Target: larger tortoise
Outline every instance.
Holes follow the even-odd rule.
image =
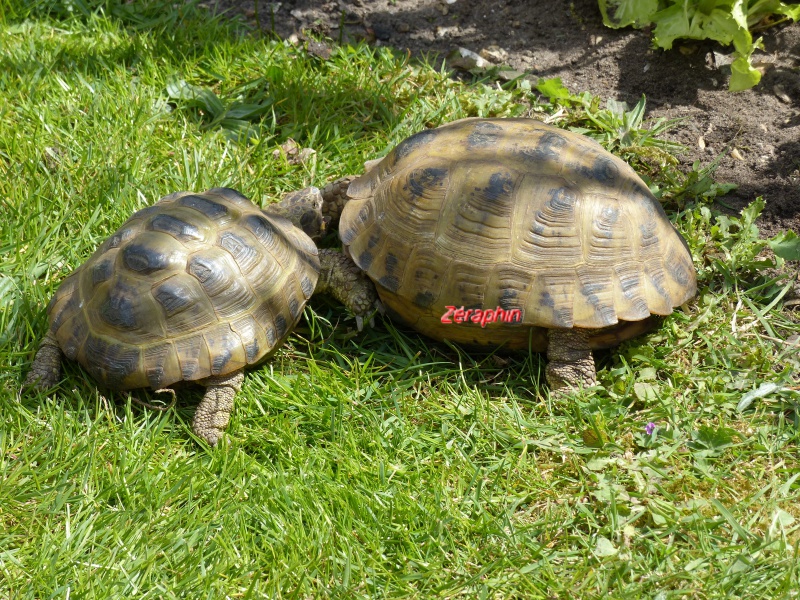
[[[399,144],[381,160],[368,163],[366,173],[350,183],[340,223],[341,240],[357,265],[375,282],[386,309],[425,335],[473,346],[499,346],[547,351],[549,362],[545,375],[552,388],[595,384],[596,376],[591,350],[611,346],[649,329],[659,320],[651,315],[666,315],[696,294],[696,278],[689,249],[645,184],[628,165],[589,138],[530,119],[465,119],[415,134]],[[486,323],[500,315],[513,322]],[[460,314],[462,323],[452,322]]]
[[[308,299],[315,291],[330,291],[344,300],[359,316],[370,311],[376,298],[370,284],[367,288],[340,253],[328,250],[318,251],[310,236],[319,233],[323,223],[321,194],[317,188],[306,188],[263,210],[233,189],[216,188],[200,194],[177,192],[162,198],[157,204],[134,213],[90,258],[63,281],[48,305],[49,327],[24,385],[45,391],[59,382],[61,354],[79,363],[106,388],[121,390],[140,388],[162,389],[184,381],[200,383],[207,388],[193,419],[194,433],[215,445],[229,421],[235,395],[242,385],[244,368],[264,361],[279,347],[296,324]]]

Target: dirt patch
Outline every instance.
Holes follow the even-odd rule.
[[[732,51],[709,42],[679,41],[671,52],[651,48],[649,31],[607,29],[603,26],[596,0],[576,0],[567,4],[541,0],[362,0],[339,1],[287,0],[282,2],[207,0],[207,4],[240,16],[285,38],[306,28],[328,35],[335,40],[368,39],[374,43],[408,50],[414,55],[444,56],[455,47],[464,47],[477,52],[495,45],[505,65],[545,78],[559,77],[572,92],[588,91],[603,98],[613,98],[633,105],[646,94],[648,117],[690,117],[671,135],[690,149],[680,158],[687,166],[698,160],[705,165],[727,146],[738,151],[723,157],[716,179],[740,186],[724,199],[725,204],[737,210],[761,194],[767,206],[759,225],[766,236],[788,229],[800,231],[800,23],[773,28],[764,33],[764,51],[757,56],[766,72],[756,89],[735,93],[727,92],[728,75],[721,59]]]

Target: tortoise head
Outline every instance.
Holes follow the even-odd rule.
[[[291,192],[285,195],[280,202],[270,205],[263,211],[267,213],[282,216],[288,219],[297,227],[301,229],[312,239],[318,239],[325,231],[330,219],[322,214],[323,199],[319,188],[313,186],[297,191]]]

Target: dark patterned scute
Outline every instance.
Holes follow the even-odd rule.
[[[189,195],[181,198],[180,203],[184,206],[194,209],[198,211],[210,219],[215,220],[220,219],[228,213],[228,207],[205,197],[194,195]]]
[[[645,184],[626,163],[589,138],[530,119],[465,119],[411,136],[350,184],[340,223],[341,239],[351,257],[375,284],[384,306],[419,331],[436,339],[491,346],[547,348],[547,328],[581,328],[591,330],[589,342],[593,347],[606,347],[643,332],[656,315],[668,315],[696,293],[696,276],[687,246]],[[506,322],[449,324],[441,318],[449,307],[488,311],[520,311]]]
[[[315,289],[320,265],[313,241],[283,218],[265,213],[236,191],[220,187],[202,194],[176,193],[135,214],[61,285],[48,306],[50,328],[67,357],[78,361],[92,376],[109,388],[165,387],[182,380],[192,381],[230,373],[263,360],[280,344],[299,318],[306,301]]]
[[[411,136],[402,142],[395,148],[394,152],[398,160],[403,159],[411,153],[417,151],[432,141],[435,136],[435,132],[432,130],[425,130]]]
[[[149,227],[151,230],[167,233],[182,241],[202,239],[197,227],[179,218],[166,214],[159,214],[149,221]]]

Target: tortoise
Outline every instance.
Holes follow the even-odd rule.
[[[158,390],[184,382],[195,382],[207,388],[193,418],[193,432],[215,446],[229,422],[235,395],[243,384],[243,369],[266,360],[291,332],[313,292],[330,292],[339,297],[360,317],[370,312],[376,299],[373,286],[339,251],[317,249],[310,235],[318,235],[324,226],[320,190],[312,187],[290,194],[264,212],[235,189],[215,188],[202,193],[176,192],[133,214],[96,252],[61,283],[48,306],[49,328],[23,385],[43,392],[59,383],[62,355],[81,364],[102,386],[116,390],[147,388]]]
[[[469,118],[420,132],[402,141],[382,159],[366,163],[366,173],[349,183],[342,213],[338,231],[345,250],[375,284],[386,311],[425,335],[470,346],[521,348],[547,353],[546,379],[554,391],[597,383],[592,350],[610,347],[657,326],[659,318],[696,295],[696,277],[689,248],[646,185],[629,165],[587,137],[526,118]]]

